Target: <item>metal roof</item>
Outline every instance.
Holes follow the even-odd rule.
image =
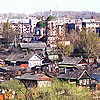
[[[46,81],[51,81],[51,78],[50,78],[44,74],[35,74],[29,73],[25,73],[25,74],[21,76],[17,76],[16,79],[21,80],[33,80]]]
[[[45,49],[46,48],[46,44],[42,42],[36,42],[32,43],[20,43],[21,48],[30,48],[35,50],[36,49]]]
[[[83,58],[75,57],[63,57],[63,59],[62,57],[63,61],[58,63],[61,64],[70,64],[73,65],[71,64],[75,65],[79,63],[82,59]]]

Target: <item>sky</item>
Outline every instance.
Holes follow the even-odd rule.
[[[37,12],[42,12],[51,10],[54,11],[58,11],[56,10],[63,11],[91,11],[100,12],[100,0],[0,0],[0,13],[28,13],[26,14]]]

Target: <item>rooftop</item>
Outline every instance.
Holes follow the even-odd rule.
[[[50,78],[44,74],[35,74],[29,73],[25,73],[24,75],[16,77],[16,79],[21,80],[31,80],[44,81],[51,81],[51,78]]]

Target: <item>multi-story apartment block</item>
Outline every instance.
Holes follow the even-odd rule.
[[[26,36],[31,33],[32,33],[32,28],[31,30],[32,26],[31,23],[31,19],[9,19],[9,21],[12,25],[15,30],[21,34],[21,35]]]
[[[65,33],[66,29],[64,28],[67,28],[65,25],[66,22],[68,22],[68,19],[62,18],[58,18],[54,20],[48,22],[48,30],[49,28],[48,33],[48,44],[50,44],[52,46],[56,46],[56,43],[60,41],[65,41]]]
[[[53,21],[49,21],[48,24],[48,44],[51,44],[49,45],[54,46],[55,42],[56,42],[57,36],[56,24],[57,24],[56,20],[51,20]]]

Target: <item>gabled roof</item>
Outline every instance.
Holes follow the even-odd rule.
[[[19,51],[15,52],[13,52],[4,60],[13,61],[22,60],[23,56],[24,58],[25,52]]]
[[[51,81],[52,79],[44,74],[35,74],[29,73],[25,73],[24,75],[16,77],[16,79],[21,80],[30,80],[43,81]]]
[[[68,79],[77,79],[77,80],[81,79],[84,74],[86,74],[86,77],[92,78],[85,69],[84,71],[81,70],[75,70],[73,71],[67,71],[67,73],[65,74],[61,74],[57,77],[59,78]]]
[[[79,64],[80,61],[84,59],[83,58],[75,57],[63,57],[62,59],[64,60],[58,64],[73,64],[74,65]]]
[[[79,77],[78,80],[82,78],[84,75],[85,73],[88,77],[92,78],[91,77],[85,69]]]
[[[34,52],[27,53],[22,51],[17,51],[19,52],[13,52],[4,60],[11,61],[28,61],[31,57],[35,55],[36,56],[41,59],[43,58],[43,55],[39,55],[34,53]]]
[[[28,59],[31,60],[35,57],[34,56],[38,57],[33,60],[36,60],[38,58],[41,60],[43,60],[43,56],[41,55],[35,54],[31,56],[32,57]]]

